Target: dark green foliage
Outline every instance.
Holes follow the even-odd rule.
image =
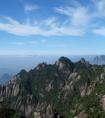
[[[0,118],[25,118],[25,117],[21,115],[22,114],[11,109],[4,108],[0,108]]]
[[[27,99],[29,101],[28,102],[36,107],[38,105],[36,104],[46,103],[45,108],[41,113],[45,113],[46,109],[46,108],[49,104],[52,105],[53,112],[59,113],[63,118],[74,118],[74,117],[79,115],[81,113],[80,112],[84,111],[88,118],[105,118],[105,113],[102,108],[100,101],[103,95],[105,95],[105,84],[104,80],[105,78],[100,78],[101,74],[104,73],[104,66],[91,65],[84,60],[82,59],[83,62],[80,61],[76,63],[72,63],[68,58],[62,57],[58,60],[65,65],[63,69],[64,70],[59,70],[59,65],[53,64],[55,65],[49,65],[45,64],[44,66],[40,64],[40,69],[36,68],[28,72],[24,70],[21,71],[17,76],[17,82],[19,83],[20,87],[19,95],[17,96],[16,97],[6,98],[5,102],[6,101],[9,101],[10,105],[12,101],[16,101],[18,97],[19,96],[21,96],[21,104],[24,104],[24,107],[27,103]],[[14,112],[16,111],[11,111],[5,110],[7,114],[14,118],[20,118],[19,113]],[[85,92],[87,92],[90,86],[94,88],[93,89],[88,95],[86,94],[83,96],[81,96],[81,88],[85,89]],[[78,80],[75,76],[74,78],[69,78],[70,75],[75,73],[72,72],[76,72],[80,77]],[[66,70],[71,70],[65,75],[65,77],[63,72],[68,71]],[[33,113],[31,113],[31,117],[33,117]],[[13,116],[10,115],[12,114]]]

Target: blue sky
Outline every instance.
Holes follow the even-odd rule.
[[[105,4],[105,0],[1,0],[0,3],[0,55],[36,55],[88,55],[105,54]]]

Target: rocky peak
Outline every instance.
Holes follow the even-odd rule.
[[[59,58],[57,62],[54,64],[59,67],[57,68],[60,70],[68,69],[72,71],[73,69],[73,64],[71,60],[65,57],[60,57],[62,58]]]
[[[36,68],[36,70],[39,70],[45,68],[47,64],[43,62],[44,63],[39,64]]]
[[[60,62],[66,64],[72,64],[72,62],[69,58],[65,57],[61,57],[57,60]]]
[[[83,64],[87,63],[85,62],[87,61],[83,58],[81,58],[80,62]]]
[[[90,65],[88,61],[87,61],[83,58],[81,58],[79,62],[79,63],[88,67]]]

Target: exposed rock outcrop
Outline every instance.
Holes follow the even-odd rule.
[[[55,64],[49,64],[43,63],[38,65],[37,67],[33,69],[28,72],[24,70],[23,70],[12,78],[7,85],[4,86],[0,86],[0,105],[6,106],[10,107],[10,108],[20,112],[25,116],[28,118],[31,118],[32,114],[35,118],[68,118],[70,117],[75,118],[73,117],[82,118],[87,118],[90,113],[94,118],[95,116],[93,113],[99,109],[99,114],[97,111],[97,116],[101,117],[101,112],[102,114],[105,109],[105,96],[103,95],[105,92],[104,83],[105,85],[105,73],[104,66],[98,66],[89,64],[88,62],[83,59],[75,63],[71,62],[72,61],[65,57],[61,57]],[[102,110],[100,107],[100,100],[101,98],[101,102]],[[88,98],[92,97],[92,99]]]

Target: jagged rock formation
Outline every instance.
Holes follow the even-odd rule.
[[[55,64],[49,65],[45,63],[40,64],[35,68],[34,69],[27,72],[23,69],[21,72],[14,76],[12,80],[5,86],[1,86],[0,89],[0,106],[7,106],[11,109],[18,111],[28,118],[96,118],[96,117],[100,118],[104,118],[105,116],[105,68],[104,66],[92,65],[84,59],[83,58],[79,61],[75,63],[71,62],[68,58],[64,57],[61,57],[57,62],[56,60]]]

